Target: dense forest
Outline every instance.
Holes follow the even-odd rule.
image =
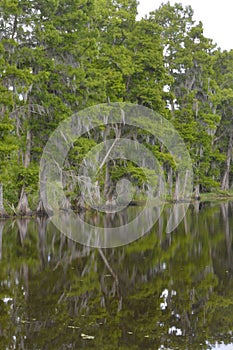
[[[233,51],[223,51],[210,39],[203,36],[203,25],[194,21],[192,8],[188,6],[164,4],[145,18],[137,20],[137,0],[2,0],[0,6],[0,189],[0,213],[10,212],[24,214],[41,209],[39,190],[39,171],[41,155],[49,137],[61,121],[88,107],[103,103],[128,102],[144,106],[154,110],[171,122],[184,140],[192,160],[194,175],[194,196],[199,197],[200,193],[215,191],[230,191],[233,184],[233,167],[232,163],[233,145]],[[138,133],[137,138],[149,147],[161,163],[174,191],[176,186],[176,171],[173,160],[167,149],[156,140]],[[97,132],[85,135],[75,143],[67,160],[69,169],[77,169],[80,161],[90,148],[101,141],[103,130],[95,130]],[[126,174],[137,180],[140,188],[141,173],[132,163],[126,162],[119,165],[106,164],[104,170],[113,183]],[[66,188],[73,204],[77,205],[78,190],[74,188]],[[134,138],[136,133],[128,136]]]

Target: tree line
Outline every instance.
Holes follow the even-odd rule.
[[[184,140],[190,153],[193,164],[194,176],[194,197],[198,198],[201,192],[208,192],[218,189],[227,191],[231,188],[233,179],[232,155],[233,145],[233,50],[223,51],[210,39],[204,36],[202,23],[194,21],[192,8],[177,3],[173,6],[168,2],[142,19],[137,20],[137,0],[2,0],[0,7],[0,207],[1,215],[8,209],[23,215],[38,207],[39,195],[38,177],[39,173],[39,164],[43,149],[49,137],[61,121],[77,112],[94,105],[109,102],[132,102],[152,109],[171,121]],[[137,138],[148,146],[161,162],[167,179],[171,184],[171,198],[175,190],[177,179],[174,162],[168,151],[156,140],[135,131],[128,137]],[[89,135],[84,135],[81,140],[77,140],[67,159],[69,169],[76,170],[85,153],[101,140],[103,129]],[[139,188],[142,175],[139,169],[129,162],[117,165],[110,162],[103,169],[102,185],[106,193],[106,174],[113,184],[124,174],[138,181]],[[78,190],[67,184],[67,191],[74,206],[77,205]],[[106,135],[113,131],[104,130]]]

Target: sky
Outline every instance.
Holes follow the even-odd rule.
[[[233,0],[175,0],[177,1],[170,0],[171,5],[174,5],[175,2],[181,3],[184,5],[191,5],[194,11],[194,19],[203,23],[204,33],[205,36],[211,39],[223,50],[228,50],[233,49]],[[162,2],[166,4],[167,0],[162,1],[158,0],[140,0],[138,8],[139,18],[145,15],[159,7],[162,3]]]

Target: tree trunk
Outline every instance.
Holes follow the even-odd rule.
[[[108,158],[112,150],[113,149],[120,138],[121,132],[121,127],[116,124],[114,127],[115,135],[115,139],[110,148],[108,150],[106,147],[106,155],[103,160],[98,170],[99,171],[103,166],[106,162],[105,178],[104,191],[104,196],[106,199],[106,203],[111,202],[112,200],[112,194],[111,182],[110,173],[109,164],[107,161]],[[109,126],[107,126],[104,137],[104,141],[106,145],[107,140],[107,136],[110,132],[110,130]]]
[[[104,189],[104,196],[106,199],[106,201],[110,201],[111,200],[110,195],[110,188],[111,186],[110,181],[109,164],[110,163],[106,162],[105,178]]]
[[[37,206],[36,211],[37,216],[42,217],[52,216],[53,214],[53,210],[47,205],[44,202],[41,197],[41,195]]]
[[[0,212],[4,210],[3,203],[3,186],[1,182],[0,184]]]
[[[48,205],[47,198],[46,185],[46,181],[47,181],[45,173],[46,163],[42,164],[41,163],[42,172],[41,170],[40,176],[39,201],[37,206],[36,211],[37,216],[41,217],[52,216],[53,214],[53,210]]]
[[[23,187],[21,191],[20,199],[16,210],[17,214],[19,214],[21,216],[27,216],[27,215],[31,216],[32,214],[32,212],[30,208],[29,207],[27,195],[25,191],[24,186]]]
[[[19,201],[17,208],[17,213],[22,216],[31,215],[32,213],[31,209],[29,207],[28,201],[27,194],[25,191],[25,187],[23,184]],[[29,130],[27,131],[26,142],[26,149],[24,161],[24,167],[27,169],[30,163],[31,144],[32,135],[31,134],[31,130]]]
[[[173,199],[175,202],[179,201],[180,197],[180,180],[179,175],[177,172],[176,177],[175,187]]]
[[[156,194],[158,198],[161,198],[164,194],[164,188],[163,183],[162,179],[163,180],[161,175],[159,175],[157,188],[157,192]],[[150,189],[149,191],[149,196],[150,194]]]
[[[187,193],[186,194],[187,190],[187,185],[189,176],[189,172],[190,171],[186,170],[185,177],[184,176],[184,181],[182,191],[182,199],[187,199],[185,200],[189,199],[187,200],[191,199],[186,197]]]
[[[3,221],[0,221],[0,261],[2,258],[2,241],[3,229],[5,224],[5,220],[1,220]]]
[[[26,141],[26,150],[25,155],[24,166],[26,169],[30,165],[31,155],[31,143],[32,139],[31,130],[27,130]]]
[[[172,199],[173,185],[173,170],[171,166],[168,172],[168,181],[167,179],[168,185],[168,194]]]
[[[223,177],[221,185],[221,189],[226,191],[229,190],[230,185],[229,183],[229,179],[231,164],[232,157],[233,145],[233,130],[230,135],[230,137],[228,147],[226,163],[226,168]]]
[[[36,210],[36,213],[38,217],[43,217],[52,216],[53,214],[53,210],[48,207],[44,202],[41,197],[41,194],[39,200]]]
[[[3,185],[4,184],[0,183],[0,218],[3,217],[7,217],[7,214],[4,208],[3,201]]]
[[[194,199],[199,200],[200,198],[200,186],[198,183],[194,188]]]

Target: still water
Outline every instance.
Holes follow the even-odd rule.
[[[166,208],[150,233],[131,244],[113,249],[96,249],[83,246],[70,240],[58,231],[48,219],[20,219],[0,221],[0,349],[18,349],[27,350],[100,349],[112,350],[119,349],[186,349],[190,350],[205,349],[233,349],[233,202],[226,203],[204,203],[191,205],[185,218],[176,230],[169,234],[166,233]]]

